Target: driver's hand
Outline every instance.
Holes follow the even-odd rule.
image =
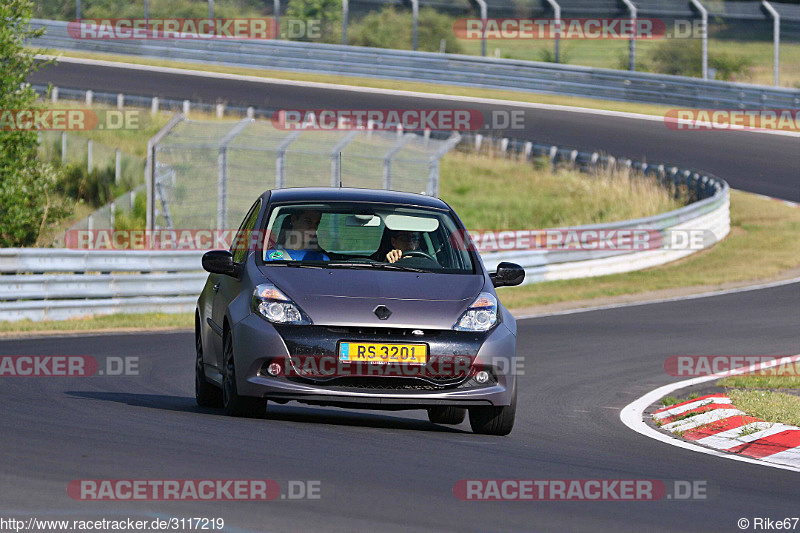
[[[397,261],[402,257],[403,253],[402,251],[398,249],[394,249],[387,253],[386,260],[389,263],[393,263]]]

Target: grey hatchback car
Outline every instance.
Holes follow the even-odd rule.
[[[268,402],[289,402],[363,409],[426,409],[431,423],[460,424],[468,416],[475,433],[506,435],[512,430],[516,407],[516,323],[512,315],[499,303],[494,287],[520,285],[525,273],[519,265],[500,262],[496,272],[487,272],[456,213],[442,200],[428,196],[390,191],[348,188],[299,188],[267,191],[258,198],[244,218],[230,250],[212,250],[203,256],[203,266],[210,274],[198,301],[196,313],[196,397],[198,405],[221,407],[231,416],[264,416]]]

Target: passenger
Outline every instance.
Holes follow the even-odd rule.
[[[297,211],[285,219],[275,247],[267,250],[265,254],[265,260],[272,261],[285,260],[308,261],[330,261],[330,257],[319,248],[317,237],[317,229],[321,220],[321,212],[313,210]]]

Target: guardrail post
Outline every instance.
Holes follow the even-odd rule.
[[[61,138],[61,159],[62,165],[66,164],[67,160],[67,133],[62,131]]]
[[[57,103],[59,94],[58,86],[54,86],[51,91],[51,101],[53,104]]]
[[[255,111],[254,113],[254,109],[251,105],[251,107],[248,107],[246,111],[246,118],[253,119],[254,117]]]
[[[529,141],[524,143],[524,152],[525,158],[526,160],[530,159],[531,153],[532,153],[533,143]]]
[[[557,158],[558,148],[556,145],[552,145],[549,151],[549,157],[551,164],[552,169],[552,173],[556,173],[556,164]]]
[[[342,0],[342,44],[347,46],[347,32],[349,21],[349,0]]]
[[[779,82],[780,76],[779,72],[780,60],[780,21],[781,23],[780,15],[767,0],[762,0],[762,3],[765,9],[769,12],[773,19],[773,30],[774,52],[774,85],[779,87]]]
[[[159,98],[157,97],[153,97],[151,103],[151,114],[155,115],[156,114],[158,113],[159,109]]]
[[[554,19],[556,23],[556,33],[554,47],[554,55],[555,63],[560,63],[560,38],[562,31],[561,8],[556,0],[546,0],[552,8],[554,12]]]
[[[122,110],[124,106],[124,94],[120,92],[117,96],[117,108],[118,110]]]
[[[700,0],[689,0],[692,4],[699,12],[701,16],[701,27],[702,49],[702,78],[707,81],[708,77],[708,11],[700,2]]]
[[[190,109],[190,101],[188,100],[184,100],[182,106],[183,110],[183,114],[188,116]]]
[[[85,101],[87,106],[91,106],[93,101],[93,91],[91,90],[87,90],[86,93],[85,97]]]
[[[223,118],[224,114],[224,110],[225,108],[224,104],[216,104],[216,117],[219,119]]]

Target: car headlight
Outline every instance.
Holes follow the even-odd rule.
[[[289,298],[281,291],[270,283],[258,285],[255,289],[253,294],[252,305],[253,310],[272,323],[298,325],[309,325],[312,323],[309,317]]]
[[[454,330],[461,331],[487,331],[493,327],[497,322],[497,299],[491,294],[486,292],[482,292],[462,315],[458,321],[453,327]]]

